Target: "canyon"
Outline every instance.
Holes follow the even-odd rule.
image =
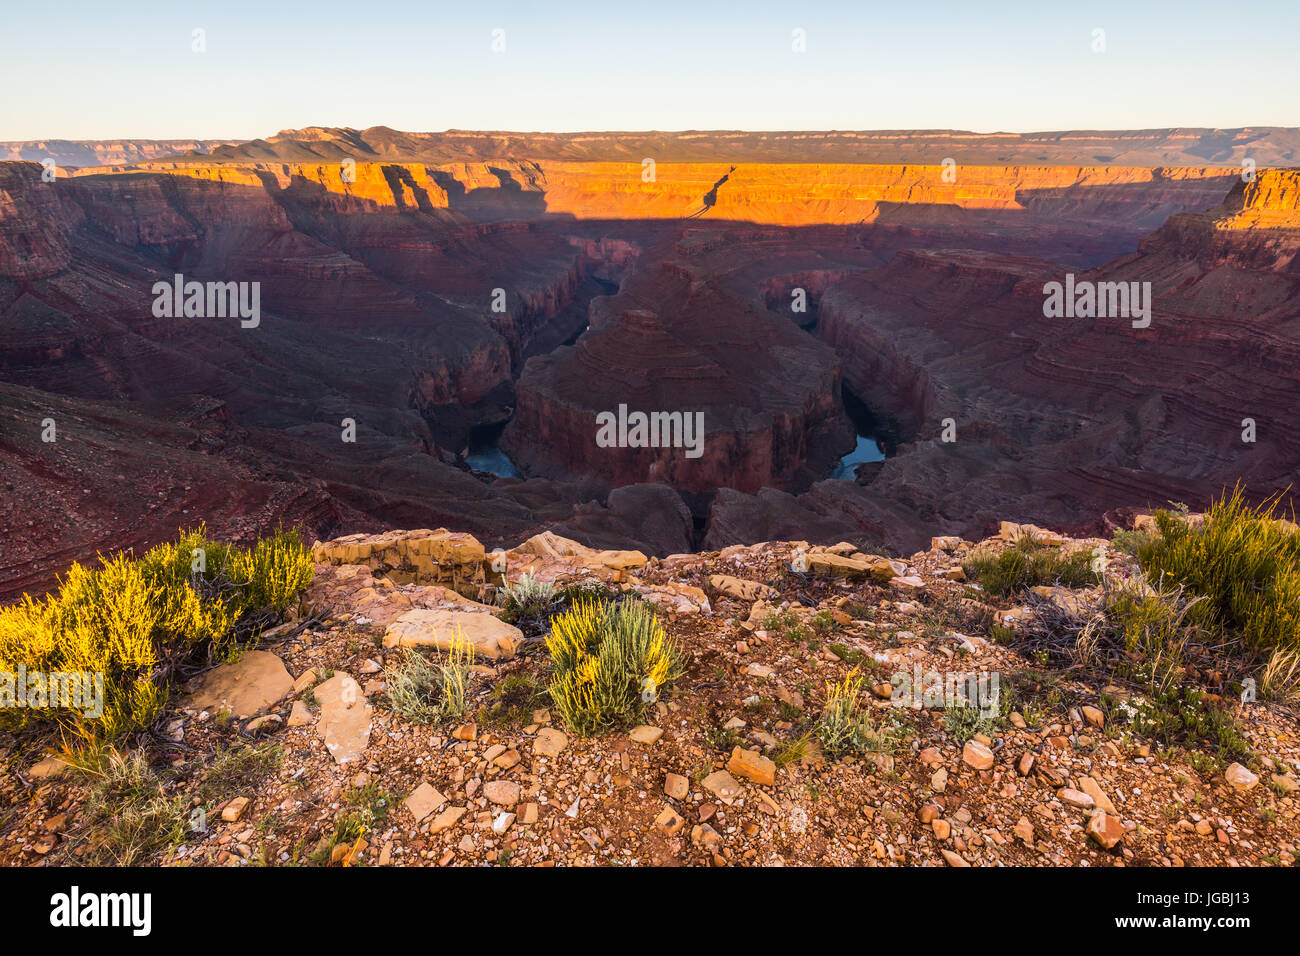
[[[1196,507],[1239,478],[1256,498],[1288,489],[1300,458],[1293,416],[1300,382],[1300,177],[1295,156],[1294,131],[1154,131],[985,138],[955,134],[413,134],[316,128],[174,154],[107,153],[123,166],[68,165],[47,183],[38,162],[0,161],[0,599],[49,587],[73,560],[153,543],[202,521],[213,534],[244,541],[282,522],[324,538],[384,528],[461,527],[492,546],[548,530],[591,546],[663,555],[768,540],[839,541],[910,552],[936,534],[977,538],[1002,518],[1091,533],[1131,512],[1182,500]],[[1144,329],[1119,318],[1044,318],[1044,287],[1069,275],[1081,281],[1152,283],[1152,322]],[[255,329],[229,319],[155,316],[153,285],[178,273],[201,282],[259,283],[261,319]],[[704,414],[703,449],[598,446],[597,415],[618,409]],[[520,478],[472,470],[465,452],[495,434]],[[889,453],[848,480],[827,478],[868,431]]]

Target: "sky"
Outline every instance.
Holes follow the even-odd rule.
[[[944,0],[771,3],[656,0],[465,2],[223,0],[211,3],[65,0],[57,5],[9,2],[0,14],[0,140],[134,138],[256,138],[303,126],[385,126],[406,130],[960,129],[980,132],[1171,127],[1300,126],[1300,1],[1262,0],[1244,6],[1219,2],[948,2]],[[195,31],[202,30],[203,51],[195,51]]]

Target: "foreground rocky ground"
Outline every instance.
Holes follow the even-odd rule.
[[[1122,716],[1136,692],[1074,670],[1054,669],[1016,640],[1016,623],[1033,608],[986,597],[960,571],[972,544],[947,538],[904,561],[860,554],[849,544],[824,549],[783,541],[648,561],[636,552],[596,552],[548,533],[494,556],[468,535],[426,531],[352,537],[316,546],[317,575],[296,619],[263,635],[259,649],[201,675],[179,696],[143,750],[192,813],[189,830],[142,861],[170,865],[991,865],[1182,866],[1293,865],[1300,850],[1296,778],[1300,763],[1300,724],[1292,710],[1265,702],[1242,703],[1235,714],[1252,754],[1245,765],[1220,760],[1208,749],[1165,749],[1132,733]],[[565,731],[547,705],[544,621],[503,622],[490,606],[494,584],[526,572],[542,580],[599,582],[649,599],[690,658],[686,675],[630,730],[586,739]],[[64,865],[92,860],[99,838],[86,806],[90,783],[47,754],[54,741],[0,740],[0,863]],[[390,710],[384,684],[409,647],[436,645],[457,629],[478,647],[463,717],[430,725],[408,724]],[[868,699],[891,742],[886,752],[829,759],[813,733],[828,691],[855,667],[867,675]],[[998,673],[1005,702],[1000,717],[980,723],[970,709],[897,706],[891,676],[917,672]],[[1002,538],[1028,533],[1068,548],[1108,548],[1106,540],[1074,541],[1036,530],[1004,525]],[[1085,606],[1096,589],[1043,593],[1057,607]],[[1129,573],[1122,555],[1106,550],[1109,576]]]

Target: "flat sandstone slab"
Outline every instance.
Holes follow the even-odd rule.
[[[294,682],[283,662],[275,654],[259,650],[246,653],[238,661],[217,666],[200,677],[182,705],[195,710],[228,711],[233,717],[241,719],[250,717],[274,705],[291,692]]]
[[[430,647],[447,651],[455,641],[468,641],[477,655],[493,658],[512,658],[523,639],[522,632],[489,613],[465,611],[448,608],[418,608],[404,613],[389,624],[383,640],[384,647]]]
[[[358,760],[369,742],[373,711],[359,684],[349,675],[337,672],[332,678],[316,686],[313,693],[320,705],[320,714],[317,729],[328,751],[339,766]]]

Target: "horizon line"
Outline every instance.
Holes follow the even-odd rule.
[[[995,130],[985,131],[955,127],[805,128],[780,127],[775,128],[712,127],[629,129],[478,129],[454,126],[438,130],[405,129],[381,123],[365,127],[315,124],[284,128],[268,135],[246,136],[219,136],[192,134],[157,136],[119,134],[83,137],[57,135],[4,138],[0,143],[23,143],[40,141],[93,142],[113,139],[162,142],[185,140],[198,140],[246,143],[306,130],[330,130],[360,132],[381,129],[417,135],[469,134],[474,135],[503,134],[518,135],[621,135],[727,133],[822,133],[827,134],[850,133],[946,135],[959,134],[984,137],[1004,136],[1011,137],[1091,133],[1137,133],[1182,130],[1192,131],[1235,132],[1255,130],[1283,130],[1300,132],[1300,125],[1248,124],[1237,126],[1198,126],[1184,125],[1135,127],[1065,127],[1053,129]]]

